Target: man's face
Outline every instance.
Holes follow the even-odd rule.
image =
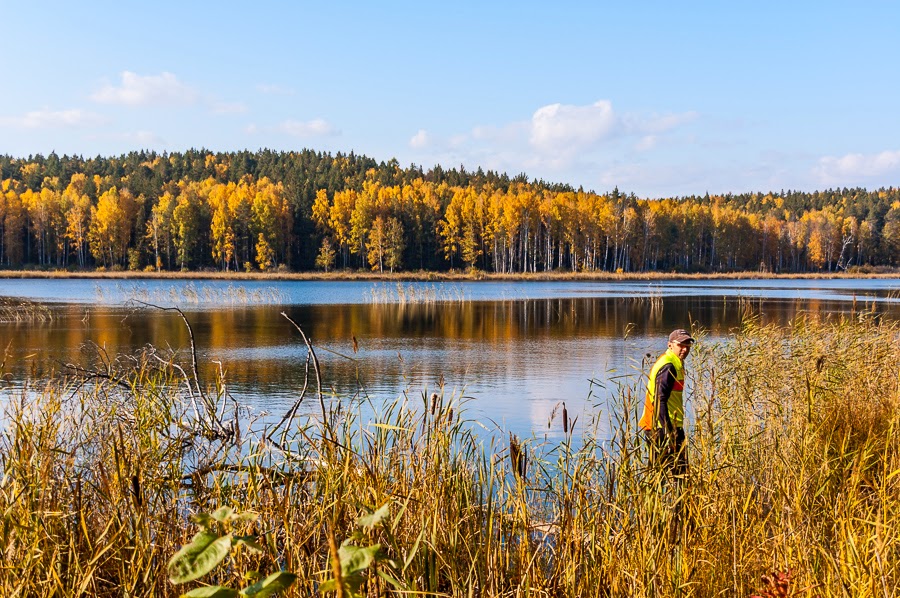
[[[685,343],[678,343],[673,341],[668,343],[669,349],[678,356],[681,361],[684,361],[687,357],[691,349],[692,344],[690,341]]]

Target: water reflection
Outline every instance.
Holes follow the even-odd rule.
[[[800,314],[809,312],[834,317],[856,313],[868,306],[840,300],[699,296],[596,297],[411,304],[294,305],[284,308],[266,305],[189,312],[206,379],[213,380],[213,359],[223,362],[232,393],[257,409],[280,413],[294,401],[304,381],[305,346],[293,327],[279,314],[283,309],[300,325],[316,345],[326,381],[337,396],[365,394],[376,402],[394,398],[405,391],[414,397],[438,389],[443,382],[446,394],[474,397],[468,408],[471,416],[525,433],[545,430],[554,405],[564,400],[572,416],[592,410],[594,404],[603,401],[605,391],[590,384],[592,379],[608,387],[615,376],[639,371],[643,354],[663,351],[667,332],[694,322],[714,339],[739,326],[742,318],[751,315],[766,323],[787,324]],[[178,313],[150,309],[84,305],[53,305],[53,320],[0,324],[0,342],[7,350],[5,369],[18,381],[28,374],[40,377],[63,370],[66,363],[86,364],[104,354],[131,353],[147,345],[178,350],[186,362],[191,339]],[[888,317],[898,317],[896,304],[879,305]]]

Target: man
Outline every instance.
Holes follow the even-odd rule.
[[[650,445],[650,464],[659,464],[671,469],[676,478],[682,478],[687,472],[687,454],[683,424],[684,418],[683,392],[685,375],[684,363],[695,341],[685,329],[676,329],[669,335],[667,351],[661,355],[652,368],[649,375],[644,410],[639,422]]]

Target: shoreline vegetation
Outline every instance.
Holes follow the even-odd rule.
[[[171,153],[133,152],[115,157],[39,155],[20,158],[0,154],[0,263],[5,267],[153,270],[292,271],[367,269],[378,272],[476,270],[501,273],[554,272],[826,272],[900,266],[900,188],[844,188],[807,192],[792,190],[650,198],[613,190],[597,191],[489,171],[399,165],[352,154],[271,151],[215,153],[202,149]]]
[[[382,406],[368,403],[364,391],[353,397],[328,396],[313,347],[298,326],[297,344],[306,346],[307,381],[290,410],[266,423],[256,420],[227,389],[226,379],[200,380],[195,356],[172,355],[148,346],[135,355],[99,356],[64,379],[8,381],[0,389],[6,405],[0,439],[0,588],[4,596],[177,596],[202,586],[198,580],[173,586],[166,563],[184,546],[217,537],[236,544],[203,583],[242,588],[263,572],[295,580],[285,596],[765,596],[891,595],[900,582],[900,391],[900,327],[868,311],[846,316],[806,316],[786,327],[762,326],[749,313],[741,329],[720,342],[705,341],[702,329],[689,368],[693,421],[688,430],[690,473],[681,484],[646,466],[646,452],[636,425],[644,374],[637,370],[594,382],[602,402],[587,421],[571,421],[562,404],[547,423],[563,431],[561,443],[516,437],[468,418],[466,402],[435,387]]]
[[[860,269],[838,272],[798,273],[777,273],[753,271],[718,273],[638,272],[575,272],[561,271],[518,273],[499,273],[476,270],[444,271],[407,271],[391,273],[362,270],[343,270],[304,272],[177,271],[115,271],[93,270],[80,271],[35,269],[11,270],[0,270],[0,279],[72,279],[157,280],[161,279],[182,280],[273,281],[389,281],[412,282],[462,281],[619,281],[696,280],[726,280],[771,279],[776,280],[863,279],[900,278],[900,269],[891,268]]]

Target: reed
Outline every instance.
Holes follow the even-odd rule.
[[[892,596],[900,582],[900,418],[900,329],[866,313],[852,320],[803,319],[786,328],[759,325],[751,319],[724,343],[699,343],[691,357],[690,474],[682,481],[648,468],[635,417],[642,397],[640,372],[608,383],[608,405],[578,427],[561,408],[563,440],[552,445],[487,429],[469,416],[464,401],[440,392],[405,395],[385,405],[327,396],[313,377],[297,399],[322,402],[293,412],[278,425],[248,424],[220,380],[205,386],[192,369],[145,351],[102,375],[32,385],[9,396],[0,445],[0,589],[5,596],[175,596],[195,586],[170,583],[166,563],[197,531],[189,516],[223,507],[256,514],[246,531],[265,552],[234,551],[204,582],[238,588],[257,572],[290,571],[298,577],[285,595],[316,596],[322,583],[327,595],[530,596]],[[340,543],[370,555],[363,568],[343,569]]]
[[[396,304],[403,305],[414,304],[433,305],[439,303],[464,303],[472,299],[460,285],[441,285],[421,286],[399,282],[394,284],[380,283],[373,285],[368,294],[369,302],[376,305],[381,304]]]
[[[764,279],[838,279],[842,278],[861,279],[897,278],[900,273],[898,268],[880,267],[876,268],[851,268],[847,271],[833,272],[777,273],[753,271],[706,273],[658,272],[557,271],[504,273],[464,270],[437,271],[413,270],[393,273],[346,269],[327,272],[315,271],[292,272],[178,271],[149,272],[145,271],[112,271],[90,270],[81,271],[24,269],[20,270],[0,270],[0,278],[31,278],[54,279],[78,278],[136,280],[145,279],[180,280],[185,279],[208,280],[260,280],[267,281],[290,280],[338,280],[410,282],[415,281],[526,281],[530,280],[581,281],[626,281]]]
[[[96,301],[117,304],[132,302],[158,304],[190,305],[211,304],[226,306],[265,305],[283,304],[286,300],[286,294],[276,287],[248,288],[243,285],[228,284],[224,287],[205,284],[198,284],[191,281],[183,285],[162,288],[136,284],[126,285],[116,284],[114,289],[105,291],[98,284],[95,288]]]
[[[53,316],[51,310],[45,305],[21,298],[4,297],[0,297],[0,323],[7,324],[11,323],[16,324],[20,323],[31,324],[53,320]]]

